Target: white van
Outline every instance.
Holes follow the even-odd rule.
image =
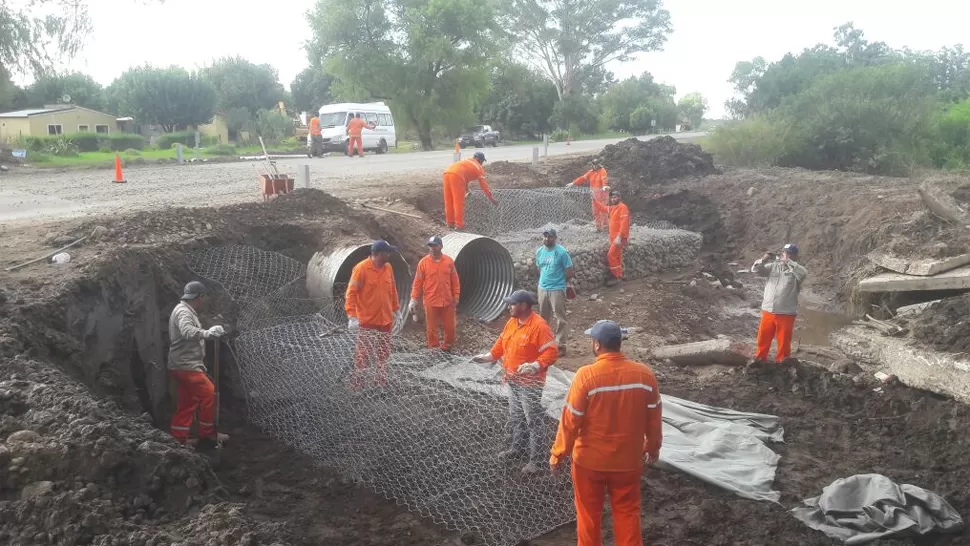
[[[365,150],[374,151],[380,154],[386,153],[390,147],[397,147],[396,131],[393,118],[390,110],[384,102],[372,103],[341,103],[322,106],[319,110],[319,117],[324,150],[331,151],[340,151],[346,154],[349,142],[346,126],[349,119],[357,114],[367,122],[374,125],[374,129],[364,128],[362,132],[362,143]],[[312,150],[312,143],[311,136],[308,132],[307,139],[308,152]]]

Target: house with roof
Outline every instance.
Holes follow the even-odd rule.
[[[12,142],[22,137],[52,136],[91,132],[91,133],[108,134],[118,131],[118,121],[114,115],[75,105],[51,105],[40,108],[33,108],[4,113],[0,113],[0,141]]]

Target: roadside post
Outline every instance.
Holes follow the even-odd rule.
[[[176,156],[177,164],[181,165],[182,164],[184,163],[183,150],[183,146],[181,143],[177,143],[176,146]]]
[[[536,166],[539,162],[539,148],[538,146],[534,146],[532,152],[533,150],[532,157],[532,164]]]
[[[543,156],[547,156],[548,154],[549,141],[549,137],[548,133],[543,135],[543,139],[544,151]]]
[[[303,188],[310,188],[310,164],[305,164],[301,166],[303,182]]]

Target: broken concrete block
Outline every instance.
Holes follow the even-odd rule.
[[[943,300],[938,299],[936,300],[903,306],[896,309],[896,317],[906,317],[904,316],[919,314],[934,304]]]
[[[666,359],[680,365],[707,365],[711,364],[742,365],[747,362],[747,357],[741,354],[737,345],[731,339],[715,339],[706,341],[658,347],[653,350],[654,357],[660,359]]]
[[[967,212],[946,192],[938,187],[927,182],[925,182],[919,186],[918,192],[925,206],[935,215],[945,220],[962,225],[967,225],[970,221]]]
[[[933,276],[965,265],[970,264],[970,253],[941,259],[907,259],[882,252],[875,251],[866,256],[872,263],[898,273],[919,276]]]
[[[894,273],[884,273],[859,282],[859,291],[864,292],[892,292],[970,289],[970,266],[962,266],[962,267],[929,277],[909,275]]]

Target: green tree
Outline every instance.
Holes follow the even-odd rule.
[[[675,91],[673,87],[656,83],[651,74],[645,73],[638,77],[632,77],[611,86],[605,91],[599,99],[605,124],[612,130],[632,132],[646,132],[650,129],[649,119],[646,127],[634,128],[631,124],[631,116],[633,112],[641,107],[645,107],[656,115],[660,115],[663,105],[672,104]]]
[[[361,3],[348,3],[342,0],[319,0],[309,17],[313,36],[307,47],[312,65],[320,65],[339,80],[338,95],[361,99],[391,100],[397,118],[401,118],[416,132],[424,149],[433,149],[432,130],[437,125],[454,132],[474,119],[474,107],[487,92],[488,82],[487,64],[496,48],[494,11],[492,4],[469,0],[365,0]]]
[[[218,99],[217,109],[246,108],[254,117],[260,109],[273,109],[284,98],[285,90],[279,79],[277,70],[268,64],[257,65],[238,56],[219,59],[201,71],[201,76],[215,88]]]
[[[86,3],[82,1],[44,0],[34,0],[30,2],[0,2],[0,64],[15,73],[30,74],[39,74],[48,70],[60,56],[71,57],[77,53],[91,28]]]
[[[12,81],[11,76],[2,65],[0,67],[0,112],[20,109],[27,107],[26,93]]]
[[[142,67],[132,68],[122,74],[109,88],[109,93],[118,106],[119,113],[133,116],[138,122],[159,125],[168,132],[194,125],[209,123],[216,112],[218,99],[215,88],[206,80],[179,67],[155,68],[147,65]]]
[[[518,51],[554,83],[561,100],[576,92],[577,77],[587,75],[613,61],[626,61],[638,53],[661,50],[671,29],[669,12],[662,8],[662,0],[512,0],[504,25],[513,34]]]
[[[705,113],[708,109],[708,104],[706,99],[699,91],[685,95],[678,103],[678,108],[681,118],[689,121],[692,129],[696,129],[700,127]]]
[[[556,127],[570,132],[574,138],[581,134],[594,134],[599,132],[600,113],[596,104],[591,97],[579,95],[572,95],[556,103],[551,121]]]
[[[278,143],[283,141],[287,137],[292,136],[294,128],[292,120],[277,110],[273,110],[263,109],[258,112],[256,118],[253,128],[258,135],[263,137],[264,141],[270,143]]]
[[[30,106],[39,107],[49,104],[58,104],[62,102],[65,95],[70,96],[70,103],[96,110],[102,110],[106,109],[105,93],[103,87],[89,76],[76,72],[71,72],[59,75],[55,74],[43,75],[36,79],[34,83],[27,87],[26,92],[27,100]]]
[[[535,139],[541,134],[551,132],[552,127],[549,121],[553,113],[557,98],[557,94],[553,84],[524,65],[508,62],[503,62],[491,70],[491,82],[489,93],[478,107],[479,120],[497,127],[506,139],[522,137]]]
[[[334,78],[320,67],[310,67],[305,69],[298,74],[290,86],[294,107],[297,111],[313,113],[318,112],[320,107],[332,102],[331,88]]]

